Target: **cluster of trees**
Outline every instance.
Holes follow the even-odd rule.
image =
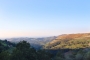
[[[62,51],[64,50],[58,52],[54,58],[54,60],[90,60],[90,48],[85,48],[87,49],[82,49],[74,50],[70,50],[66,52]]]
[[[44,50],[36,50],[30,46],[30,44],[25,41],[20,41],[22,42],[19,42],[16,46],[12,51],[13,52],[8,51],[7,49],[5,50],[1,49],[3,50],[0,52],[0,60],[51,60],[53,55],[48,52],[47,52]],[[1,48],[1,44],[0,46]]]
[[[9,50],[9,52],[11,48],[12,50],[13,46],[14,48],[16,44],[14,43],[12,43],[6,40],[0,40],[0,54],[2,51]]]

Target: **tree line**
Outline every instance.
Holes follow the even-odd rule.
[[[30,45],[31,44],[26,41],[22,41],[17,44],[12,43],[7,41],[8,40],[2,41],[0,39],[0,60],[90,60],[90,48],[88,47],[89,48],[75,49],[63,49],[57,50],[59,51],[55,54],[51,54],[53,53],[55,52],[50,53],[52,52],[50,51],[42,49],[38,50],[37,50],[30,46]]]

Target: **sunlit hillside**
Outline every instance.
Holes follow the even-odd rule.
[[[90,33],[82,33],[78,34],[66,34],[58,36],[57,38],[49,43],[48,43],[43,47],[46,49],[73,49],[86,48],[90,46]]]

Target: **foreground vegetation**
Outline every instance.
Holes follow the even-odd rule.
[[[31,45],[25,41],[23,41],[19,42],[14,48],[13,43],[11,46],[13,47],[11,52],[10,50],[9,52],[9,47],[7,50],[7,46],[6,48],[3,44],[8,44],[4,42],[6,41],[2,41],[1,43],[0,41],[1,46],[0,44],[0,51],[1,49],[0,56],[0,60],[51,60],[52,58],[52,54],[49,54],[51,53],[44,51],[46,50],[40,50],[36,51],[33,47],[29,46]],[[8,43],[9,43],[9,42],[8,41]],[[2,47],[3,47],[3,48],[2,49]]]
[[[0,39],[0,60],[90,60],[90,48],[76,49],[62,49],[57,51],[55,55],[54,52],[56,51],[55,49],[52,53],[54,54],[49,53],[53,50],[37,50],[30,46],[30,44],[25,41],[22,41],[17,44],[11,43],[7,41],[6,43],[6,40],[2,41]]]

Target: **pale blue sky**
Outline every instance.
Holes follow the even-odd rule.
[[[58,35],[68,33],[79,33],[90,32],[90,0],[0,0],[0,38],[15,37],[34,37],[51,36]]]

